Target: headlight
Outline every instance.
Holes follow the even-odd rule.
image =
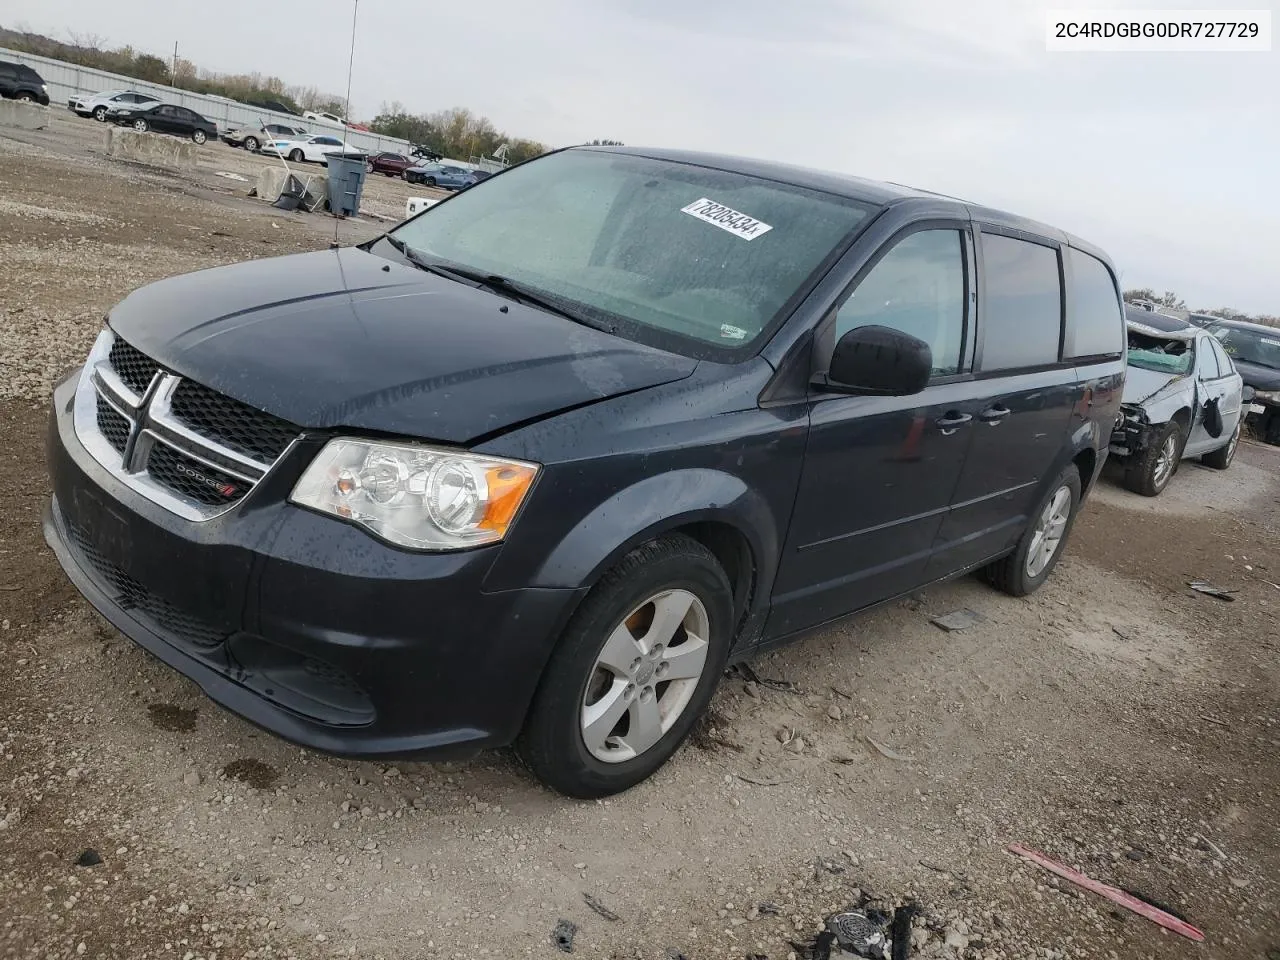
[[[460,451],[425,446],[344,439],[331,440],[304,473],[290,496],[290,502],[357,523],[387,542],[415,550],[453,550],[502,541],[531,488],[539,467],[535,464],[492,458]]]

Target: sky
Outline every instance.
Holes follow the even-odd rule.
[[[1192,308],[1228,307],[1280,315],[1280,53],[1047,53],[1044,8],[1017,0],[542,0],[482,0],[453,4],[358,0],[351,117],[368,119],[394,100],[416,113],[463,105],[493,120],[500,130],[559,146],[605,137],[636,145],[707,150],[768,158],[923,187],[1045,221],[1104,247],[1116,262],[1123,286],[1176,290]],[[70,29],[168,57],[176,40],[181,56],[208,70],[270,74],[339,94],[346,93],[352,0],[222,0],[213,6],[143,0],[5,0],[0,23],[67,38]],[[1053,7],[1108,7],[1054,0]],[[1123,8],[1166,7],[1130,1]],[[1207,9],[1230,5],[1198,0]]]

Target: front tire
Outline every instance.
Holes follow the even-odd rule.
[[[1201,457],[1201,461],[1204,465],[1213,469],[1222,470],[1228,469],[1233,461],[1242,432],[1243,418],[1240,418],[1227,444]]]
[[[289,160],[296,163],[304,162],[304,154],[302,150],[298,149],[294,149],[289,154]]]
[[[436,187],[437,183],[435,178],[430,176],[425,178],[422,182],[426,185],[432,187]]]
[[[1181,425],[1174,420],[1159,429],[1139,457],[1133,459],[1127,464],[1125,474],[1125,485],[1131,492],[1150,497],[1157,496],[1165,489],[1178,468],[1185,439]]]
[[[94,108],[92,112],[92,118],[99,122],[105,122],[107,118],[107,108],[101,105]]]
[[[133,124],[133,129],[140,133],[146,133],[149,129],[149,125],[145,119],[136,119]]]
[[[1039,589],[1048,578],[1064,551],[1081,499],[1082,483],[1079,470],[1071,463],[1058,475],[1031,515],[1032,519],[1013,553],[982,569],[980,576],[997,589],[1016,597],[1026,596]]]
[[[732,633],[732,590],[723,568],[703,545],[683,535],[668,535],[634,549],[599,581],[572,617],[547,665],[516,749],[539,780],[563,794],[587,800],[624,791],[650,776],[676,751],[713,695],[727,657]]]
[[[16,100],[20,102],[28,102],[26,103],[34,102],[34,96],[27,92],[22,92],[16,95]]]

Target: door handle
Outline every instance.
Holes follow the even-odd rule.
[[[979,415],[979,419],[983,422],[991,425],[995,425],[999,423],[1012,412],[1011,409],[1001,404],[992,407],[985,410]]]
[[[958,413],[954,411],[951,411],[935,421],[936,426],[942,431],[944,435],[952,435],[959,427],[971,422],[973,418],[971,414]]]

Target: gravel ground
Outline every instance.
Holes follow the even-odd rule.
[[[250,176],[263,159],[209,144],[196,174],[176,176],[106,160],[99,126],[60,115],[48,131],[0,136],[0,420],[4,426],[0,613],[0,957],[311,958],[558,957],[550,932],[561,918],[577,925],[573,954],[591,958],[787,958],[828,913],[866,896],[882,906],[918,901],[914,956],[986,958],[1268,958],[1280,957],[1280,727],[1277,612],[1280,608],[1280,450],[1247,443],[1225,475],[1186,463],[1162,498],[1145,501],[1104,479],[1077,524],[1067,558],[1041,593],[1016,601],[965,579],[846,622],[751,664],[761,681],[730,675],[694,740],[651,781],[609,801],[569,802],[534,785],[506,751],[463,764],[376,764],[330,759],[280,742],[231,716],[104,623],[71,589],[42,542],[44,409],[51,379],[82,358],[106,309],[136,286],[164,276],[249,258],[325,247],[337,220],[278,211],[244,197],[249,185],[215,176],[219,170]],[[1197,947],[1008,855],[1016,841],[1173,907],[1207,932]],[[373,178],[367,208],[393,217],[410,193],[402,182]],[[929,618],[965,606],[983,616],[977,627],[945,634]],[[336,225],[343,244],[373,236],[382,225],[366,217]],[[1238,592],[1231,604],[1186,589],[1197,576]]]

